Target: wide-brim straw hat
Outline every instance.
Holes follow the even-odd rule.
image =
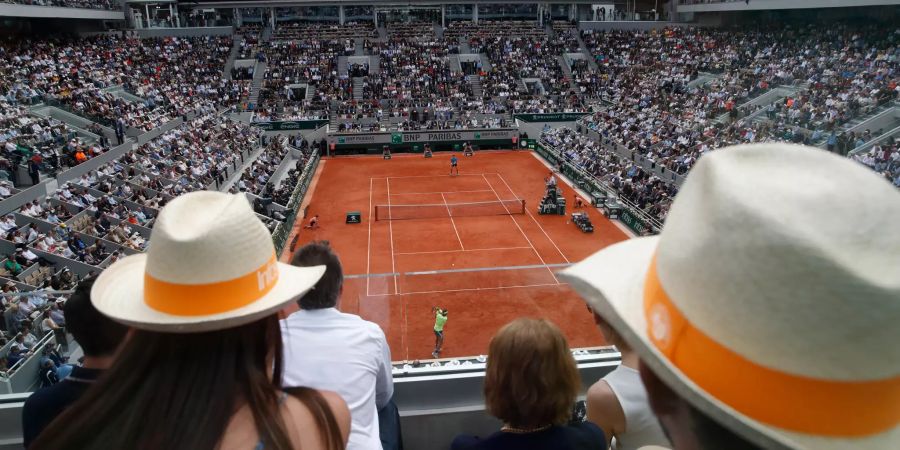
[[[276,312],[312,288],[326,270],[324,266],[296,267],[278,262],[271,236],[266,228],[256,216],[245,196],[206,191],[184,194],[172,200],[160,213],[152,232],[149,250],[146,254],[128,256],[115,262],[99,276],[91,291],[92,302],[99,311],[113,319],[136,328],[164,332],[198,332],[225,329],[249,323]]]
[[[765,449],[900,449],[900,193],[882,177],[858,163],[818,149],[776,143],[737,146],[712,152],[700,159],[683,184],[659,236],[633,239],[605,248],[560,274],[638,352],[645,365],[675,392],[705,415]]]

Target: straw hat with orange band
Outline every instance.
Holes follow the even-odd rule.
[[[165,332],[202,332],[236,327],[275,313],[313,287],[325,271],[325,266],[296,267],[278,262],[270,234],[263,223],[257,218],[245,196],[203,191],[182,195],[171,201],[161,212],[153,229],[148,252],[123,258],[112,265],[100,275],[91,292],[92,301],[98,310],[109,317],[137,328]]]
[[[644,363],[663,382],[702,413],[762,448],[844,449],[900,449],[900,193],[876,173],[851,160],[816,149],[775,143],[740,146],[714,152],[701,158],[684,183],[659,236],[634,239],[608,247],[565,271],[562,276],[638,351]]]

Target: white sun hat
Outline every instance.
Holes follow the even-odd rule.
[[[296,267],[278,262],[270,234],[254,213],[245,196],[206,191],[184,194],[172,200],[160,213],[152,232],[148,253],[129,256],[115,262],[99,276],[91,291],[92,302],[99,311],[113,319],[136,328],[164,332],[198,332],[224,329],[246,324],[274,313],[312,288],[325,271],[325,266]]]
[[[775,143],[739,146],[710,153],[699,160],[680,190],[660,236],[634,239],[605,248],[560,275],[635,348],[648,368],[697,410],[765,449],[900,449],[900,193],[879,175],[855,162],[818,149]]]

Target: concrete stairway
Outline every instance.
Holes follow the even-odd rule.
[[[448,64],[452,72],[461,72],[462,70],[459,57],[458,55],[448,55]]]
[[[577,91],[578,87],[575,82],[574,77],[571,71],[571,68],[568,62],[564,56],[557,56],[558,63],[564,75],[569,81],[570,88]]]
[[[352,77],[353,93],[353,99],[358,101],[363,99],[363,88],[364,84],[363,77]]]
[[[364,56],[365,54],[364,42],[365,38],[355,38],[354,40],[355,44],[354,55],[357,56]]]
[[[338,126],[340,122],[338,118],[336,113],[330,111],[329,116],[329,122],[330,130],[335,131],[338,129]]]
[[[721,77],[721,74],[716,74],[705,72],[700,72],[695,80],[690,81],[687,85],[688,88],[692,88],[702,86],[707,84],[716,79]]]
[[[481,77],[478,75],[467,75],[466,78],[469,84],[471,85],[474,98],[479,99],[483,97],[483,91],[481,83]]]
[[[249,98],[248,97],[249,102],[255,105],[259,98],[263,80],[266,69],[266,62],[262,61],[258,61],[255,68],[254,73],[253,80],[252,80]]]
[[[575,35],[579,43],[581,51],[587,58],[588,63],[593,70],[599,70],[596,60],[594,56],[581,37],[580,33],[576,33]]]
[[[521,92],[527,92],[528,88],[525,82],[525,81],[520,78],[519,77],[516,81],[516,89]]]
[[[481,63],[482,63],[482,70],[486,72],[490,71],[492,68],[492,64],[490,60],[486,54],[482,53],[483,54],[479,54]]]
[[[345,76],[348,72],[349,64],[347,56],[339,56],[338,61],[337,68],[339,76]]]
[[[235,61],[238,55],[240,48],[241,41],[243,40],[243,35],[234,35],[233,39],[233,45],[231,49],[230,53],[223,70],[223,78],[229,80],[233,79],[232,78],[231,72],[234,66]]]

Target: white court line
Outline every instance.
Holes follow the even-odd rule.
[[[394,246],[392,230],[392,224],[393,220],[388,220],[389,226],[390,244],[391,250],[392,268],[392,272],[396,273],[395,261],[394,254]],[[388,198],[388,209],[389,215],[392,215],[390,199],[390,190],[389,177],[386,181]],[[394,282],[394,288],[395,294],[399,293],[398,281],[396,275],[393,276]]]
[[[515,219],[512,214],[508,214],[510,218],[516,226],[522,235],[526,240],[531,248],[538,257],[542,265],[546,265],[546,263],[540,254],[533,245],[531,241],[528,237],[524,232],[524,231]],[[493,187],[489,181],[484,174],[482,174],[484,181],[490,186],[496,197],[501,203],[504,207],[509,212],[508,207],[507,209],[502,199]],[[548,268],[548,271],[556,282],[556,284],[560,284],[560,282],[553,272],[553,271]],[[510,190],[514,195],[516,194]]]
[[[401,300],[401,310],[404,320],[402,330],[401,340],[405,355],[406,361],[410,360],[409,355],[409,337],[407,336],[408,326],[408,308],[405,301]]]
[[[412,252],[405,252],[395,253],[395,255],[410,255],[427,254],[450,253],[467,252],[490,251],[517,250],[515,249],[530,249],[531,247],[519,246],[521,247],[509,247],[487,248],[480,248],[460,250],[444,250],[434,251]]]
[[[519,285],[492,287],[468,288],[441,290],[405,292],[397,295],[405,296],[421,294],[454,293],[452,292],[486,291],[493,290],[541,287],[553,287],[568,283],[545,283],[543,284]],[[371,297],[387,296],[393,294],[375,294]]]
[[[367,218],[368,222],[368,230],[367,253],[367,264],[366,273],[367,275],[371,273],[370,266],[370,261],[372,227],[373,218],[372,215],[373,193],[373,181],[370,177],[369,196],[369,209]],[[367,277],[366,282],[366,291],[367,297],[369,294],[369,277]]]
[[[441,196],[447,210],[452,225],[457,237],[462,251],[465,251],[465,249],[460,236],[451,212],[448,204],[442,192]]]
[[[526,207],[526,213],[531,219],[539,227],[542,232],[556,249],[558,252],[564,259],[566,263],[571,263],[555,242],[548,234],[538,221],[534,217]],[[506,186],[515,197],[516,195],[515,193],[500,173],[496,173],[496,174]]]
[[[424,192],[400,193],[390,194],[394,196],[409,195],[419,195],[432,194],[463,193],[486,192],[492,192],[489,190],[464,190],[460,191],[444,191]]]
[[[396,179],[419,178],[447,178],[451,175],[420,175],[418,176],[404,176],[382,177],[371,177],[377,179]],[[482,176],[482,174],[478,173],[479,174],[471,173],[461,173],[455,176]]]

